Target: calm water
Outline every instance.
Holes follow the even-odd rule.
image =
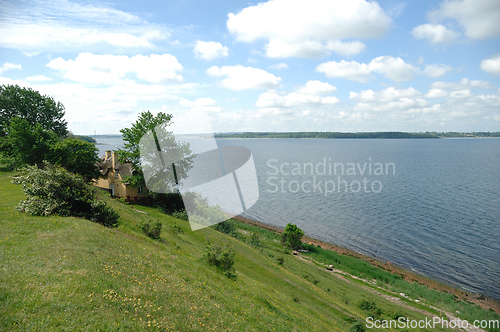
[[[220,145],[237,145],[249,148],[253,153],[259,181],[260,197],[257,203],[246,212],[244,216],[276,226],[283,227],[289,222],[295,223],[309,235],[403,267],[424,275],[500,299],[500,139],[363,140],[279,139],[225,139],[218,141]],[[122,143],[115,140],[110,145]]]

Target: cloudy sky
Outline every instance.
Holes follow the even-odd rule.
[[[272,0],[267,2],[186,0],[159,1],[149,0],[136,1],[0,0],[0,83],[31,87],[65,104],[69,129],[78,134],[112,134],[131,124],[142,110],[170,112],[179,122],[197,118],[200,112],[208,113],[215,131],[500,131],[500,0],[397,1],[331,0]]]

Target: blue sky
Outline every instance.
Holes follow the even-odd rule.
[[[397,1],[275,0],[266,2],[230,1],[126,1],[114,2],[53,0],[0,0],[0,83],[31,87],[65,104],[69,130],[77,134],[112,134],[131,124],[142,110],[172,113],[175,121],[188,124],[205,112],[209,117],[216,132],[251,131],[500,131],[500,0]]]

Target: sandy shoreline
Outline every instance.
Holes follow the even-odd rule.
[[[389,262],[383,262],[373,258],[366,256],[345,248],[318,240],[304,235],[303,242],[310,244],[321,246],[324,249],[335,251],[341,254],[348,255],[362,259],[372,264],[373,265],[395,274],[401,275],[407,282],[416,282],[436,290],[456,295],[461,300],[471,302],[480,306],[484,309],[491,309],[500,315],[500,302],[492,298],[475,293],[467,292],[414,273],[393,265]],[[250,219],[237,216],[232,218],[234,219],[279,233],[283,232],[283,229]]]

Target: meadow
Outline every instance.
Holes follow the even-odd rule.
[[[155,208],[135,205],[131,206],[112,199],[103,191],[98,195],[121,215],[118,228],[108,228],[81,218],[53,216],[47,217],[34,217],[16,211],[15,206],[24,197],[21,188],[11,183],[12,172],[2,169],[0,175],[0,330],[5,331],[312,331],[363,331],[366,317],[370,316],[379,319],[395,319],[405,317],[411,320],[422,320],[460,309],[462,314],[487,319],[500,319],[497,314],[427,289],[428,293],[403,281],[398,277],[353,257],[337,255],[308,246],[309,253],[296,256],[280,247],[279,234],[234,220],[236,236],[223,234],[211,228],[191,232],[188,222],[165,214]],[[235,252],[236,280],[231,280],[201,259],[207,238],[214,243],[228,242]],[[142,233],[137,224],[150,220],[159,220],[163,225],[159,240],[151,239]],[[323,264],[334,264],[345,273],[328,271]],[[403,288],[413,299],[397,295]],[[258,241],[250,242],[253,233],[258,235]],[[406,329],[379,329],[383,331]]]

